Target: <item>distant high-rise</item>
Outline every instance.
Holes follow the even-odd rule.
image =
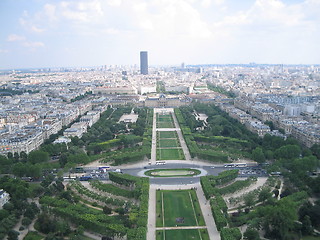
[[[140,73],[146,75],[148,74],[148,52],[146,51],[141,51],[140,54]]]

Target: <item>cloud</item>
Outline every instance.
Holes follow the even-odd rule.
[[[108,5],[113,6],[120,6],[122,4],[122,0],[108,0],[107,3]]]
[[[102,10],[100,1],[77,1],[75,2],[61,2],[59,8],[60,12],[61,10],[61,15],[65,18],[71,20],[83,22],[90,22],[104,15]]]
[[[15,34],[11,34],[7,37],[7,41],[9,42],[22,41],[26,40],[25,39],[25,38],[26,37]]]
[[[23,46],[29,48],[35,49],[36,48],[43,47],[46,45],[42,42],[38,41],[28,41],[26,37],[15,34],[11,34],[7,37],[7,41],[10,42],[18,42]]]
[[[27,34],[28,39],[41,40],[32,42],[22,39],[18,40],[26,47],[40,48],[45,46],[43,42],[51,46],[57,46],[62,49],[72,46],[79,55],[87,49],[99,52],[103,49],[107,52],[118,51],[134,52],[138,49],[149,49],[157,53],[160,59],[164,59],[171,54],[178,61],[196,61],[200,59],[204,62],[218,62],[225,58],[234,61],[249,58],[253,56],[263,57],[280,54],[281,49],[288,49],[287,54],[302,48],[307,49],[306,45],[316,47],[315,42],[320,41],[320,16],[318,12],[320,0],[299,0],[295,1],[273,0],[251,0],[240,4],[233,0],[92,0],[61,0],[43,4],[36,13],[29,9],[21,15],[20,24],[26,29],[28,34],[37,34],[42,39],[33,38]]]
[[[121,32],[117,29],[111,28],[109,28],[102,31],[103,32],[110,35],[116,35],[120,33]]]
[[[0,49],[0,53],[9,53],[9,50],[5,49]]]
[[[46,45],[42,42],[38,42],[38,41],[33,42],[29,41],[27,41],[23,43],[24,46],[30,48],[34,49],[36,48],[43,47]]]

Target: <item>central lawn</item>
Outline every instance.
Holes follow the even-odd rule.
[[[158,142],[158,146],[159,148],[174,147],[180,147],[180,145],[178,139],[159,139],[161,140],[157,141]]]
[[[184,176],[192,176],[197,175],[201,173],[201,171],[196,169],[152,169],[154,170],[149,170],[144,173],[144,174],[148,176],[163,177],[167,177]]]
[[[181,229],[177,230],[168,230],[164,231],[160,230],[156,232],[156,240],[163,240],[164,238],[163,234],[165,234],[165,239],[185,240],[209,240],[209,237],[206,229],[199,229],[201,230],[193,229]],[[200,239],[199,234],[201,234],[201,238]]]
[[[157,122],[157,128],[174,128],[175,127],[173,123],[174,122]]]
[[[160,139],[161,138],[176,138],[178,137],[176,132],[174,131],[159,131],[157,132]]]
[[[196,226],[195,216],[194,215],[188,191],[165,192],[164,190],[163,194],[164,208],[164,218],[165,226],[170,226],[170,227],[178,225],[179,226]],[[179,217],[183,217],[185,222],[181,223],[177,223],[175,219]]]
[[[172,116],[170,114],[164,115],[157,114],[157,121],[167,121],[168,122],[173,121]]]
[[[182,149],[178,149],[179,148],[175,149],[157,149],[157,160],[183,160],[185,159],[184,154]]]
[[[163,227],[163,220],[164,220],[164,227],[185,226],[197,226],[196,217],[200,226],[205,225],[203,218],[198,201],[195,194],[195,190],[188,190],[168,191],[165,190],[161,191],[157,191],[157,204],[156,209],[157,213],[157,222],[156,220],[157,227]],[[183,221],[177,222],[177,218],[183,218]],[[162,211],[162,204],[164,208],[164,211]],[[191,193],[191,198],[189,197]],[[164,218],[162,217],[164,213]]]
[[[171,115],[161,115],[157,114],[157,119],[156,124],[157,122],[157,128],[174,128],[174,124],[173,119]]]

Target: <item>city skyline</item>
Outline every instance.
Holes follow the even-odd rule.
[[[3,0],[0,4],[0,20],[3,26],[0,35],[0,69],[97,66],[102,65],[130,65],[139,64],[139,53],[141,49],[146,49],[152,54],[149,60],[150,65],[174,65],[183,62],[190,64],[220,64],[247,63],[254,62],[260,64],[320,64],[320,57],[316,51],[320,36],[320,18],[317,13],[320,8],[320,1],[316,0],[248,0],[244,1],[224,0],[204,0],[200,1],[186,0],[167,1],[123,0],[114,0],[104,1],[98,0],[64,1],[34,0],[30,1],[22,0],[18,2]]]

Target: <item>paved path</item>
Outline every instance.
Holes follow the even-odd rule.
[[[220,234],[216,227],[216,225],[212,215],[211,209],[209,201],[205,198],[204,193],[200,184],[197,184],[196,187],[196,191],[197,195],[200,205],[201,210],[203,214],[204,219],[206,224],[208,233],[211,240],[220,240]]]
[[[156,238],[156,185],[152,184],[150,184],[149,192],[149,196],[148,215],[147,234],[147,239],[150,240],[155,240]]]
[[[156,117],[157,115],[155,110],[152,111],[154,111],[153,114],[153,121],[152,138],[151,155],[151,157],[150,161],[152,165],[156,164],[156,146],[157,148],[156,142],[157,144],[156,139],[157,139],[156,124]]]
[[[228,208],[234,208],[239,206],[239,203],[235,204],[236,205],[230,204],[229,200],[232,196],[232,198],[236,198],[241,196],[254,190],[259,188],[260,187],[264,186],[268,178],[266,177],[261,177],[256,179],[258,180],[246,188],[236,192],[229,194],[223,195],[223,197],[227,204]],[[234,180],[243,180],[243,178],[237,179]]]
[[[174,111],[172,114],[175,126],[177,128],[177,132],[180,142],[182,148],[185,156],[186,161],[191,161],[192,159],[187,146],[184,139],[182,132],[176,117],[174,113]]]

